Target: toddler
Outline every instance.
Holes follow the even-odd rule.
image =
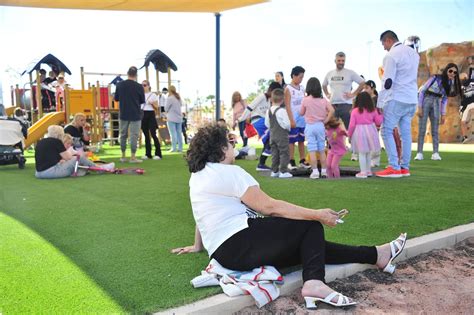
[[[271,98],[272,105],[266,114],[265,120],[265,124],[270,130],[270,143],[272,155],[272,170],[271,177],[288,178],[292,177],[292,174],[288,172],[289,154],[289,140],[290,120],[284,104],[283,105],[284,97],[284,91],[279,88],[272,91]]]
[[[339,178],[340,176],[339,162],[347,151],[345,143],[347,134],[345,127],[340,118],[331,117],[325,125],[326,131],[326,135],[330,149],[328,153],[327,160],[327,174],[329,178]]]
[[[348,134],[350,138],[353,152],[359,155],[360,172],[356,174],[356,178],[366,178],[372,176],[371,167],[371,153],[376,152],[380,150],[380,144],[377,129],[381,124],[383,120],[383,116],[378,111],[375,107],[371,97],[367,92],[362,92],[355,98],[355,106],[351,113]]]

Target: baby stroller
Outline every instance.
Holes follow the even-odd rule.
[[[23,155],[24,140],[27,136],[27,130],[26,126],[22,124],[18,119],[12,118],[0,117],[0,165],[18,164],[19,169],[23,169],[25,166],[26,160]]]

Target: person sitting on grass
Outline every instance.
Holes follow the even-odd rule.
[[[198,252],[206,249],[210,258],[216,259],[223,267],[233,270],[246,271],[265,265],[271,265],[277,268],[284,268],[302,265],[304,283],[302,291],[308,307],[315,307],[315,302],[320,301],[337,306],[346,306],[356,304],[353,300],[338,293],[325,284],[325,264],[365,263],[373,264],[389,273],[393,273],[395,269],[392,262],[402,251],[406,242],[406,233],[402,235],[394,241],[380,246],[352,246],[333,243],[325,240],[323,224],[329,227],[336,227],[340,219],[338,212],[328,208],[318,209],[307,208],[272,198],[261,190],[258,182],[241,167],[234,165],[233,147],[228,141],[226,129],[215,125],[210,125],[200,129],[191,141],[186,157],[191,176],[189,181],[191,206],[196,224],[194,245],[172,249],[172,253],[180,254]]]
[[[69,134],[73,137],[74,140],[73,145],[75,149],[84,149],[90,145],[90,125],[86,122],[86,118],[85,114],[81,113],[76,113],[71,124],[67,125],[64,129],[64,133]]]
[[[35,176],[40,179],[48,179],[69,177],[74,174],[77,160],[80,166],[100,167],[106,170],[113,170],[115,166],[114,163],[105,164],[101,166],[96,165],[86,158],[85,154],[81,154],[76,156],[66,149],[63,143],[64,131],[61,126],[53,125],[48,127],[47,137],[38,142],[35,148],[35,155],[36,171]],[[82,170],[76,174],[80,176],[85,175],[86,171]]]

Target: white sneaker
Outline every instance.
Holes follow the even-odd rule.
[[[283,173],[280,173],[278,177],[281,178],[290,178],[294,176],[290,173],[288,172],[287,172]]]
[[[161,160],[161,157],[157,156],[153,156],[153,158],[151,159],[156,160]]]
[[[319,171],[317,169],[313,169],[312,173],[310,174],[310,178],[313,179],[318,179],[320,178]]]
[[[109,163],[101,165],[100,168],[107,171],[114,171],[115,169],[115,163],[111,162],[113,163]]]
[[[431,157],[431,160],[442,160],[442,159],[439,154],[440,153],[433,153]]]
[[[270,176],[272,177],[276,177],[274,178],[279,177],[280,173],[281,172],[271,172]]]
[[[424,158],[423,159],[423,154],[421,153],[417,153],[414,159],[415,160],[423,160]]]
[[[358,161],[358,154],[356,153],[352,153],[351,157],[351,161]]]
[[[142,156],[141,159],[143,160],[147,160],[150,159],[146,156]]]

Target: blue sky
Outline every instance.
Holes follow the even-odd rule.
[[[275,71],[283,71],[288,82],[291,68],[298,64],[306,69],[306,79],[314,75],[322,80],[325,74],[334,67],[334,53],[344,51],[347,56],[346,67],[378,82],[377,69],[381,64],[385,53],[378,39],[381,32],[391,28],[402,40],[411,35],[418,35],[421,39],[421,50],[447,42],[474,41],[474,3],[470,0],[357,0],[316,1],[312,0],[275,0],[264,4],[223,12],[221,19],[221,99],[228,103],[234,90],[239,90],[244,96],[256,89],[256,82],[261,78],[272,79]],[[191,99],[215,93],[215,17],[210,14],[95,11],[18,8],[0,6],[0,67],[4,93],[4,104],[10,104],[8,95],[9,85],[18,81],[25,82],[27,77],[17,78],[14,70],[22,71],[31,60],[51,52],[63,61],[74,73],[67,79],[75,88],[80,88],[79,66],[84,66],[86,71],[124,73],[130,65],[142,66],[145,54],[151,49],[160,49],[173,59],[179,68],[172,78],[180,80],[179,87],[183,96]],[[89,77],[87,81],[108,83],[112,78]],[[146,77],[143,71],[138,79]]]

